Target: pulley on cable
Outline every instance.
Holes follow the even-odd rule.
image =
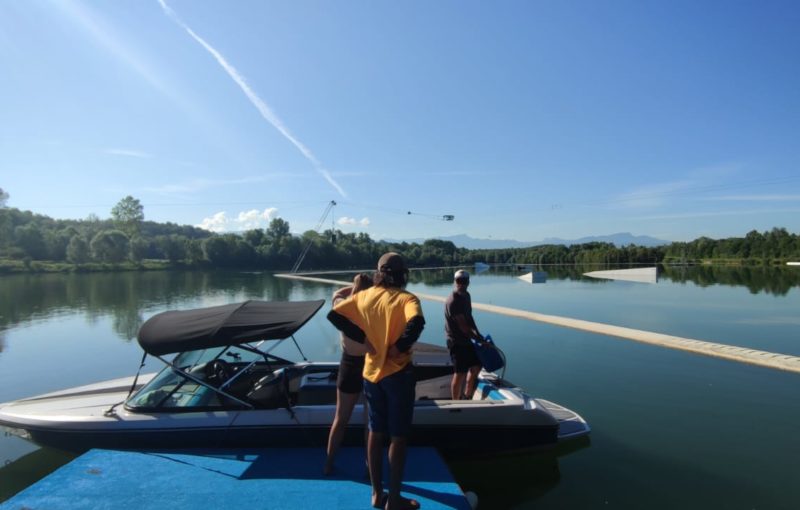
[[[454,215],[449,214],[441,215],[437,215],[421,213],[413,212],[408,210],[407,215],[413,215],[424,216],[436,219],[439,219],[443,221],[454,221]]]

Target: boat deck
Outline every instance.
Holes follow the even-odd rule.
[[[369,509],[371,490],[364,462],[364,448],[343,448],[337,458],[337,472],[328,478],[321,473],[326,451],[320,448],[278,448],[251,450],[216,450],[178,452],[91,450],[1,504],[0,510],[49,508],[99,510],[112,509],[139,510],[152,509],[195,510],[199,508],[342,509]],[[469,503],[436,450],[431,448],[409,448],[402,494],[418,500],[424,509],[470,509]],[[384,466],[384,475],[388,476],[388,466]]]

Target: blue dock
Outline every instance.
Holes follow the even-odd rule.
[[[365,467],[365,451],[361,448],[343,448],[337,458],[337,470],[331,477],[322,474],[325,452],[320,448],[278,448],[246,450],[216,450],[179,452],[91,450],[1,504],[0,510],[43,509],[107,510],[144,510],[169,508],[173,510],[195,510],[199,508],[320,509],[369,509],[371,489]],[[420,501],[422,509],[470,509],[469,503],[436,450],[432,448],[409,448],[402,494]],[[384,475],[388,477],[388,466],[384,466]]]

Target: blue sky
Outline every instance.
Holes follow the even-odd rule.
[[[264,226],[275,216],[288,220],[294,232],[315,228],[331,199],[338,203],[324,223],[347,232],[367,232],[374,238],[414,238],[467,234],[473,237],[537,241],[548,237],[573,238],[625,231],[674,241],[735,236],[779,226],[800,233],[800,3],[793,1],[411,1],[235,1],[144,0],[31,2],[0,1],[0,186],[11,195],[7,205],[59,218],[109,217],[112,206],[129,193],[143,202],[146,219],[232,231]]]

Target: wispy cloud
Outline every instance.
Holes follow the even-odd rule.
[[[176,13],[168,6],[164,0],[158,0],[166,15],[182,28],[199,44],[214,57],[217,62],[240,88],[246,96],[264,118],[300,151],[316,170],[342,197],[347,198],[346,194],[340,185],[334,180],[329,171],[325,168],[308,147],[293,135],[283,122],[272,110],[251,88],[246,81],[232,65],[213,47],[198,35],[178,17]]]
[[[686,212],[670,214],[654,215],[636,216],[630,219],[641,220],[663,220],[686,219],[690,219],[708,217],[731,216],[748,216],[760,214],[787,213],[800,213],[800,208],[788,208],[784,209],[760,209],[742,210],[710,211]]]
[[[252,210],[239,212],[234,218],[228,217],[227,213],[223,211],[217,213],[210,217],[203,219],[201,223],[195,226],[217,233],[243,231],[254,229],[266,228],[271,220],[277,216],[278,208],[268,208],[261,211],[254,209]]]
[[[337,220],[337,223],[342,226],[347,225],[359,225],[365,227],[369,225],[370,221],[368,217],[365,217],[359,220],[358,219],[344,216]]]
[[[136,150],[124,149],[112,148],[108,148],[104,152],[111,155],[115,155],[132,157],[144,159],[150,159],[154,157],[151,154],[144,152]]]
[[[190,193],[223,186],[255,183],[267,181],[270,176],[254,176],[232,179],[212,179],[200,178],[180,183],[168,184],[156,187],[146,187],[141,189],[145,191],[160,194]]]
[[[133,45],[125,43],[118,34],[113,31],[105,20],[84,4],[79,2],[64,1],[50,3],[47,7],[59,9],[82,28],[99,46],[105,49],[127,65],[156,89],[173,99],[180,102],[180,98],[151,67],[142,56],[133,49]]]
[[[641,187],[630,192],[620,194],[606,202],[628,208],[650,208],[662,206],[666,203],[666,197],[685,192],[695,186],[695,182],[687,180],[662,183],[656,183],[646,186]]]
[[[734,201],[757,202],[791,202],[800,201],[800,194],[791,195],[791,194],[782,195],[778,194],[765,194],[763,195],[738,195],[724,196],[710,197],[705,200],[714,201]]]
[[[695,168],[685,173],[685,177],[674,181],[648,184],[600,202],[619,206],[625,208],[653,208],[666,205],[676,198],[694,196],[711,192],[719,192],[725,189],[740,188],[744,186],[751,186],[765,181],[739,181],[732,177],[740,173],[745,166],[740,163],[724,163],[721,164]]]

